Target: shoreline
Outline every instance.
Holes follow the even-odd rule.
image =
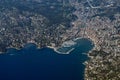
[[[59,47],[49,46],[45,46],[48,48],[52,49],[59,54],[69,54],[76,48],[73,48],[64,53],[58,51],[57,49],[61,48],[60,47],[59,45]],[[9,48],[8,47],[6,52],[0,52],[0,56],[1,55],[6,53],[7,55],[8,50],[9,49],[14,49],[19,50],[24,49],[24,47],[19,49],[20,48],[11,47]],[[76,42],[74,41],[81,39],[85,39],[89,40],[92,44],[90,45],[94,45],[94,43],[91,39],[87,38],[78,37],[78,38],[73,39],[72,41]],[[38,47],[38,45],[34,43],[31,44],[35,44],[37,47],[37,49],[41,49],[45,47]],[[92,50],[89,51],[89,52],[93,50],[95,46],[93,46]],[[26,44],[30,44],[32,43],[28,43]],[[65,42],[66,42],[66,41],[65,40]],[[64,42],[63,41],[63,43],[64,43]],[[61,46],[61,47],[62,47],[63,46]],[[86,54],[87,56],[87,53]]]
[[[87,55],[89,57],[87,53],[92,52],[90,51],[94,50],[95,47],[96,49],[94,42],[94,41],[89,38],[85,38],[79,37],[72,40],[73,41],[75,42],[77,40],[86,39],[90,41],[91,43],[92,46],[93,44],[93,48],[86,53],[85,55]],[[61,47],[56,48],[58,47],[48,46],[46,47],[52,49],[59,54],[69,54],[76,48],[73,48],[69,50],[65,53],[60,52],[56,49],[59,49]],[[66,41],[65,40],[65,42],[66,42]],[[63,43],[64,43],[64,42],[63,41]],[[76,44],[77,44],[77,43],[76,42]]]

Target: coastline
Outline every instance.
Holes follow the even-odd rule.
[[[74,47],[66,52],[66,53],[63,53],[57,50],[57,49],[61,48],[62,46],[59,46],[59,47],[54,47],[54,46],[46,46],[47,48],[53,49],[55,52],[57,52],[58,54],[70,54],[70,52],[72,52],[75,48]],[[78,38],[73,39],[72,41],[75,42],[76,40],[79,40],[79,39],[88,39],[92,43],[92,45],[94,45],[94,42],[91,39],[87,38],[78,37]],[[24,48],[24,46],[22,48],[10,47],[10,48],[7,48],[7,50],[12,48],[12,49],[20,50]],[[41,47],[38,47],[38,45],[34,43],[32,43],[33,44],[37,46],[37,49],[41,49]],[[7,51],[6,52],[0,52],[0,55],[3,54],[7,53]],[[27,43],[27,44],[31,44],[31,43]],[[65,41],[67,43],[67,41]],[[93,47],[94,48],[95,46]],[[68,42],[70,42],[68,41]],[[64,42],[63,42],[64,43]],[[68,43],[69,44],[69,43]],[[76,44],[76,43],[75,43]],[[43,48],[43,47],[42,47]],[[91,50],[90,50],[91,51]]]
[[[76,48],[74,47],[67,51],[67,52],[64,53],[64,52],[60,52],[60,51],[56,50],[62,47],[64,48],[64,46],[54,47],[54,46],[47,46],[49,48],[53,49],[55,52],[57,52],[58,54],[70,54]],[[85,53],[88,56],[88,54],[87,53],[91,52],[92,50],[94,50],[95,46],[94,46],[94,42],[91,39],[88,38],[82,38],[82,37],[79,37],[72,40],[71,40],[75,42],[75,44],[78,44],[74,41],[85,39],[89,40],[91,42],[91,45],[93,45],[93,48],[89,51],[87,53]],[[65,41],[67,43],[67,41]],[[69,47],[71,47],[70,45]],[[69,41],[68,42],[69,42]],[[64,43],[64,42],[63,42]],[[68,44],[69,44],[69,43]]]
[[[111,14],[115,17],[115,20],[111,20],[110,17],[106,16],[99,16],[99,15],[92,18],[86,18],[86,20],[84,21],[80,20],[84,18],[84,17],[90,17],[93,15],[89,13],[88,14],[87,16],[85,15],[81,16],[80,14],[82,10],[85,11],[87,7],[82,4],[83,3],[74,2],[74,7],[75,5],[76,11],[73,13],[79,18],[73,23],[75,24],[71,30],[74,29],[81,29],[79,34],[76,35],[78,36],[82,36],[91,40],[94,45],[93,49],[88,52],[87,55],[90,59],[86,61],[85,60],[84,66],[85,64],[84,79],[86,80],[90,80],[111,79],[116,80],[120,77],[119,68],[120,70],[119,63],[120,65],[118,56],[119,58],[120,49],[119,45],[120,41],[119,42],[120,38],[119,38],[120,36],[118,32],[119,26],[118,24],[117,26],[115,25],[119,23],[120,17],[119,18],[120,14],[118,13]],[[80,28],[76,28],[80,26],[83,21],[85,23],[85,27]],[[95,11],[97,12],[92,14],[95,15],[97,14],[95,13],[99,13],[99,11]],[[90,8],[86,11],[90,12],[91,8]],[[111,66],[115,69],[112,69],[108,66]],[[117,75],[112,75],[112,74],[116,74]],[[118,7],[116,6],[115,6],[116,8]],[[104,75],[105,73],[107,75]],[[81,6],[82,8],[79,7]],[[86,13],[87,15],[87,12],[85,12]],[[116,16],[117,14],[117,18]],[[111,64],[108,64],[109,63]],[[104,71],[104,74],[103,73]],[[119,73],[116,73],[117,72]]]
[[[64,55],[69,54],[71,53],[69,52],[71,52],[76,48],[73,48],[64,53],[57,50],[58,49],[62,47],[63,46],[57,47],[52,46],[48,46],[46,47],[52,49],[59,54],[66,54]],[[65,42],[66,42],[66,41],[65,40]],[[63,41],[63,43],[64,43],[64,42]]]

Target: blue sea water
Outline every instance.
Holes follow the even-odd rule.
[[[8,53],[0,55],[0,80],[83,80],[84,74],[85,65],[83,65],[83,62],[87,60],[89,60],[88,59],[87,55],[81,53],[85,53],[87,52],[93,48],[93,46],[92,42],[87,39],[81,39],[79,40],[78,40],[74,50],[69,54],[59,54],[52,49],[48,48],[37,49],[37,47],[33,44],[29,44],[27,45],[22,49],[21,50],[9,49]]]

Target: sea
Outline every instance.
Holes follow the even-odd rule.
[[[36,45],[31,43],[32,44],[27,44],[20,50],[12,49],[14,48],[8,49],[8,52],[0,55],[0,80],[84,80],[84,73],[85,65],[83,64],[86,60],[90,60],[89,59],[87,55],[87,51],[88,53],[94,46],[92,42],[88,39],[83,39],[85,38],[81,39],[72,40],[73,42],[68,41],[70,42],[67,43],[72,43],[70,44],[64,43],[57,51],[53,51],[55,50],[47,47],[39,49],[38,49]]]

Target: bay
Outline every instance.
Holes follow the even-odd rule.
[[[91,41],[87,39],[80,39],[76,40],[77,44],[75,45],[74,46],[75,49],[68,54],[60,54],[56,52],[52,49],[48,48],[37,49],[36,45],[32,44],[27,44],[24,48],[20,50],[10,49],[9,50],[7,53],[0,55],[0,80],[84,80],[84,73],[85,65],[83,65],[84,62],[90,58],[86,57],[88,56],[82,53],[86,53],[92,49],[94,45],[93,45]]]

